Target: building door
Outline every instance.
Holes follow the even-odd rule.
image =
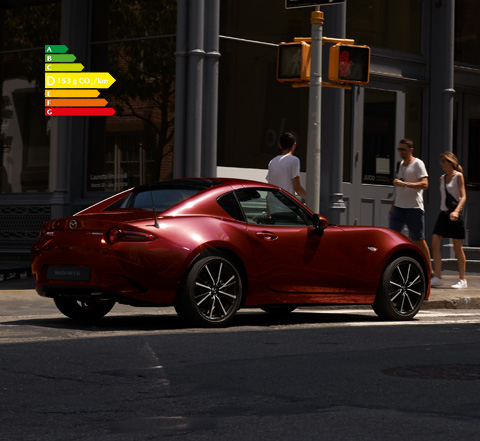
[[[379,88],[356,88],[352,90],[352,145],[350,182],[344,182],[343,189],[347,206],[343,222],[351,225],[388,226],[388,215],[394,194],[394,188],[392,184],[395,174],[398,160],[396,149],[398,142],[404,135],[405,119],[405,92],[400,87],[396,89],[391,87]]]
[[[463,168],[466,184],[467,200],[465,212],[465,217],[466,237],[465,244],[476,247],[480,246],[480,224],[478,220],[480,216],[480,95],[458,94],[455,101],[454,140],[454,152],[457,156]]]

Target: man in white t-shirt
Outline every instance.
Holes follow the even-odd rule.
[[[425,240],[425,221],[423,195],[423,190],[428,189],[428,174],[425,165],[423,161],[413,156],[413,141],[407,138],[401,140],[397,149],[402,160],[397,173],[397,177],[394,179],[393,184],[396,188],[394,200],[390,213],[390,228],[399,232],[401,232],[405,224],[408,228],[410,237],[425,255],[429,264],[430,273],[432,273],[431,261],[429,249]]]
[[[296,139],[293,134],[287,132],[280,136],[279,142],[279,146],[281,150],[281,154],[272,159],[268,166],[268,173],[266,177],[268,183],[278,186],[286,190],[293,195],[298,194],[301,198],[306,199],[306,193],[300,182],[300,161],[298,157],[293,156],[296,146]]]

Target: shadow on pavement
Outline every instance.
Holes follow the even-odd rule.
[[[31,318],[8,322],[9,325],[28,326],[38,326],[57,329],[71,329],[96,332],[176,330],[205,330],[212,331],[212,329],[187,326],[176,314],[158,314],[127,315],[115,316],[113,312],[112,315],[96,321],[88,322],[80,322],[65,318]],[[270,327],[296,325],[303,325],[341,323],[377,323],[382,321],[367,309],[363,312],[347,313],[316,312],[300,311],[281,316],[255,311],[243,311],[238,313],[230,325],[226,328],[218,328],[220,330],[236,327]]]

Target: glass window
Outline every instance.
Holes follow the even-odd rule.
[[[185,188],[185,189],[174,188],[170,189],[159,189],[150,191],[146,191],[136,194],[130,205],[133,208],[139,208],[153,210],[153,205],[157,211],[164,211],[173,206],[196,194],[199,190]]]
[[[455,61],[480,66],[480,44],[479,46],[480,32],[478,22],[478,13],[473,12],[478,10],[478,0],[455,0]]]
[[[347,2],[347,37],[355,39],[356,44],[363,44],[417,54],[421,54],[422,0],[356,0]]]
[[[150,182],[155,182],[171,178],[173,171],[173,143],[175,76],[175,58],[176,2],[171,0],[145,0],[141,1],[119,0],[98,0],[92,3],[94,20],[92,44],[92,71],[107,71],[117,80],[112,87],[102,91],[101,95],[117,112],[111,117],[90,117],[89,132],[88,172],[87,191],[116,191]]]
[[[352,94],[351,90],[345,90],[344,120],[344,144],[343,167],[343,182],[352,182],[352,114]]]
[[[365,89],[364,118],[363,155],[362,178],[362,183],[367,184],[372,184],[391,185],[393,179],[393,175],[395,152],[395,117],[396,101],[395,92],[372,89]]]
[[[117,210],[121,210],[123,206],[124,208],[125,206],[125,204],[129,197],[129,195],[127,195],[115,202],[111,205],[105,208],[103,211],[107,212]]]
[[[468,165],[465,167],[467,175],[467,182],[477,188],[480,186],[480,97],[476,96],[472,96],[468,106]]]
[[[276,44],[283,41],[293,41],[294,36],[309,36],[311,32],[310,16],[311,10],[307,8],[292,9],[286,10],[280,0],[221,0],[220,35],[258,41],[258,43],[248,43],[220,37],[219,94],[218,139],[218,166],[266,169],[270,160],[279,153],[278,142],[280,135],[286,131],[296,132],[298,139],[296,153],[301,162],[301,170],[305,172],[306,162],[306,148],[308,128],[308,88],[293,89],[289,84],[282,84],[276,81],[277,51]],[[274,45],[265,45],[260,42],[266,42]]]
[[[44,115],[44,44],[59,44],[61,2],[30,1],[19,0],[15,2],[3,2],[0,6],[0,26],[1,30],[0,53],[0,81],[2,96],[1,104],[0,155],[0,193],[53,192],[53,182],[50,178],[50,157],[54,156],[56,147],[51,141],[52,119]]]
[[[248,222],[252,224],[264,224],[280,226],[312,226],[312,221],[309,215],[302,208],[279,190],[244,189],[235,191],[238,200]]]
[[[233,192],[231,192],[221,196],[216,200],[219,204],[232,218],[240,221],[245,222],[245,218],[236,198]]]
[[[152,210],[154,205],[157,211],[164,211],[177,204],[187,199],[205,189],[218,184],[218,181],[204,180],[191,180],[187,181],[180,180],[176,181],[166,181],[150,185],[142,186],[134,190],[123,202],[122,208],[138,208]]]

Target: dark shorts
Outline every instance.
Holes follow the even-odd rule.
[[[448,212],[441,211],[434,228],[433,234],[446,238],[461,239],[465,239],[465,232],[464,219],[461,213],[457,221],[451,221],[450,217]]]
[[[424,211],[418,208],[401,208],[394,206],[390,218],[389,225],[390,229],[401,232],[405,225],[406,225],[409,231],[409,236],[412,241],[419,241],[425,239],[425,230]]]

